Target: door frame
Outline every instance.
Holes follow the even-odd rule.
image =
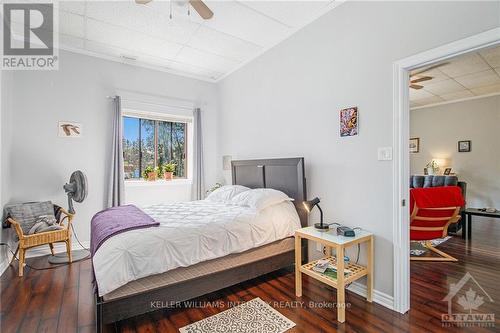
[[[412,56],[396,61],[393,65],[393,133],[394,154],[393,159],[393,200],[394,204],[393,215],[393,261],[394,269],[393,273],[394,281],[394,310],[401,313],[406,313],[410,308],[410,272],[409,247],[410,243],[409,236],[409,211],[408,206],[410,169],[409,164],[409,134],[410,130],[409,123],[410,110],[409,103],[409,72],[414,69],[433,64],[460,55],[495,45],[500,45],[500,28],[495,28]]]

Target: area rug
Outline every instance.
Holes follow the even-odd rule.
[[[255,298],[247,302],[212,316],[180,328],[180,333],[248,333],[252,332],[275,333],[282,333],[295,326],[296,324],[275,310],[268,304],[259,298]]]
[[[423,245],[424,242],[418,241],[413,241],[411,242],[410,243],[410,255],[413,256],[420,256],[429,251]],[[446,236],[448,237],[437,239],[431,240],[431,244],[435,247],[445,242],[450,239],[451,239],[451,236]]]

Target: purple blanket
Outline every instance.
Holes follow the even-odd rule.
[[[123,205],[106,209],[94,215],[91,221],[91,254],[93,256],[102,243],[109,238],[115,235],[126,231],[157,226],[160,224],[134,205]]]

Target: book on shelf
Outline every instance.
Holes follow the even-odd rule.
[[[321,274],[322,274],[334,279],[337,279],[337,270],[335,266],[331,265]],[[344,272],[344,277],[347,277],[351,271],[347,269],[345,269]]]
[[[329,260],[327,259],[319,259],[312,268],[313,271],[323,274],[336,279],[337,275],[337,268],[335,265],[331,264]],[[348,269],[344,269],[344,275],[346,276],[352,272]]]

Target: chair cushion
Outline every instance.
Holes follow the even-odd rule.
[[[17,221],[20,225],[22,229],[24,234],[27,235],[32,227],[34,226],[37,221],[39,217],[48,215],[55,218],[54,211],[54,207],[51,201],[46,201],[44,202],[33,202],[11,205],[7,206],[5,209],[8,217],[10,217]]]

